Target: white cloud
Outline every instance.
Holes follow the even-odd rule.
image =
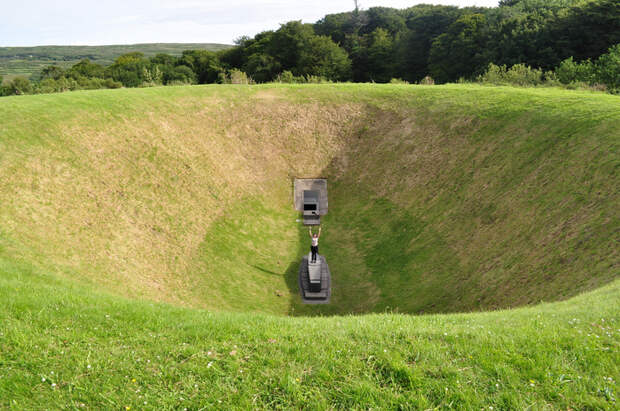
[[[256,2],[248,0],[208,1],[190,0],[135,0],[82,1],[70,0],[54,2],[47,0],[30,0],[19,2],[0,0],[4,16],[0,29],[0,46],[38,45],[49,44],[125,44],[149,42],[195,42],[231,43],[234,39],[244,35],[252,36],[264,30],[277,29],[280,23],[292,20],[301,20],[305,22],[314,22],[326,14],[347,11],[353,8],[353,0],[321,0],[312,2],[273,0]],[[361,7],[366,8],[378,6],[404,8],[420,3],[444,4],[464,6],[474,5],[491,7],[497,5],[497,0],[437,0],[417,1],[395,0],[360,0]]]

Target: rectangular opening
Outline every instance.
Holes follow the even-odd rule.
[[[327,194],[327,180],[320,178],[295,178],[293,186],[294,208],[298,211],[303,212],[305,216],[316,213],[317,214],[323,215],[327,214],[328,209]],[[309,207],[308,204],[315,204],[315,207]]]
[[[315,204],[304,204],[304,210],[307,211],[316,211],[317,207],[317,205]]]

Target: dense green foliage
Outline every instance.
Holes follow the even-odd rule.
[[[555,71],[545,71],[533,68],[523,64],[516,64],[509,68],[505,65],[499,66],[491,63],[485,73],[478,77],[478,82],[499,85],[506,84],[522,86],[536,86],[540,85],[559,86],[570,88],[586,88],[607,90],[611,92],[620,92],[620,43],[594,61],[588,60],[577,62],[571,57],[561,62]]]
[[[405,9],[379,7],[328,15],[314,24],[303,24],[299,21],[288,22],[275,31],[264,31],[253,38],[243,37],[236,42],[238,46],[217,51],[187,50],[178,56],[161,53],[155,55],[133,51],[117,57],[106,67],[98,61],[91,63],[85,60],[70,68],[56,67],[43,69],[40,83],[27,87],[23,78],[10,82],[0,93],[5,95],[96,88],[133,87],[156,85],[226,83],[238,81],[243,83],[344,81],[388,83],[393,79],[407,82],[442,83],[498,77],[486,74],[490,66],[520,69],[526,67],[541,71],[541,78],[530,83],[520,80],[511,84],[529,85],[546,84],[554,85],[589,86],[614,92],[619,88],[620,1],[615,0],[513,0],[500,2],[500,7],[491,8],[419,5]]]
[[[357,82],[387,82],[392,78],[400,78],[409,82],[419,82],[428,74],[438,83],[453,82],[461,78],[472,79],[484,72],[490,63],[509,66],[523,64],[544,70],[553,70],[562,60],[572,57],[578,61],[597,58],[612,46],[620,42],[620,4],[614,0],[597,0],[582,2],[563,0],[552,1],[522,0],[507,2],[496,8],[488,8],[421,5],[401,10],[379,7],[325,16],[312,26],[316,35],[329,37],[348,54],[351,61],[351,75],[346,79]],[[295,62],[289,58],[291,40],[285,48],[281,40],[282,32],[291,33],[290,26],[294,25],[307,36],[312,35],[310,24],[302,31],[300,23],[289,23],[277,31],[261,33],[253,39],[241,39],[238,47],[221,53],[223,63],[241,69],[259,81],[272,81],[282,70],[290,70],[295,74],[316,74],[316,72],[297,72]],[[340,80],[334,76],[328,78],[332,80]]]

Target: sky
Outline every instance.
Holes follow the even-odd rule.
[[[149,43],[161,42],[168,43],[217,43],[232,44],[235,39],[244,35],[253,36],[261,31],[277,29],[281,23],[293,20],[313,23],[327,14],[353,10],[353,0],[286,1],[282,0],[253,1],[245,0],[210,1],[206,0],[57,0],[0,0],[0,46],[73,45],[95,45]],[[422,1],[408,0],[359,0],[362,9],[378,6],[404,8],[423,3],[465,6],[497,6],[498,0],[430,0]]]

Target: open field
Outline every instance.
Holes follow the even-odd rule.
[[[345,84],[327,85],[198,86],[108,90],[3,98],[0,110],[0,299],[0,406],[20,408],[60,407],[111,408],[317,408],[612,409],[617,405],[620,337],[620,216],[617,211],[620,200],[620,101],[617,96],[552,89],[525,89],[464,85],[430,86]],[[325,306],[302,306],[297,289],[297,268],[309,242],[291,203],[293,177],[328,177],[330,208],[320,245],[332,272],[332,303]]]
[[[17,76],[25,76],[38,75],[43,68],[50,65],[57,65],[67,68],[86,58],[98,64],[107,65],[112,64],[115,58],[123,54],[131,52],[142,52],[148,57],[161,53],[180,56],[183,50],[198,49],[204,49],[216,51],[230,47],[229,45],[208,43],[155,43],[151,44],[119,45],[95,46],[47,46],[25,47],[0,47],[0,75],[5,77],[5,82]]]

